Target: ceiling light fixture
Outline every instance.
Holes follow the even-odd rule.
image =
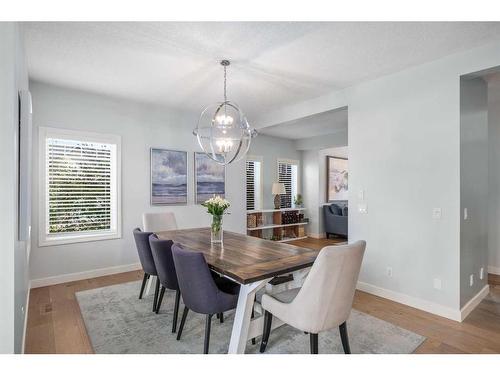
[[[257,135],[257,130],[251,129],[244,114],[237,104],[227,100],[227,68],[230,64],[230,60],[223,60],[219,63],[223,66],[224,72],[224,101],[207,106],[201,113],[197,126],[193,133],[197,137],[199,145],[208,157],[221,164],[226,165],[239,160],[248,152],[252,138]]]

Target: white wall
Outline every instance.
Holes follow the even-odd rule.
[[[262,168],[263,184],[263,209],[274,208],[274,197],[272,194],[272,184],[277,181],[277,163],[278,159],[287,159],[301,161],[301,153],[296,150],[295,143],[293,140],[263,135],[260,135],[253,140],[249,151],[249,155],[256,156],[261,156],[263,160]],[[301,189],[299,185],[299,193]],[[301,176],[298,177],[302,180]]]
[[[337,92],[268,113],[255,122],[261,127],[272,125],[337,108],[348,106],[348,127],[350,163],[350,200],[349,240],[365,239],[368,243],[360,278],[366,289],[432,312],[458,319],[460,315],[460,131],[460,76],[469,73],[500,65],[500,43],[497,42],[462,53],[456,54]],[[363,215],[357,211],[360,190],[364,190],[368,213]],[[442,218],[438,220],[431,219],[434,206],[442,208]],[[433,278],[442,279],[442,290],[433,289]],[[393,267],[393,277],[386,276],[387,267]]]
[[[500,274],[500,81],[495,81],[488,84],[488,113],[489,135],[489,203],[488,207],[489,217],[488,246],[489,253],[488,264],[490,273]]]
[[[133,227],[141,226],[141,216],[143,212],[156,211],[174,211],[180,228],[209,226],[210,219],[204,208],[193,203],[193,152],[198,151],[198,145],[192,131],[196,124],[198,113],[183,113],[136,103],[53,86],[37,82],[30,82],[33,96],[33,108],[34,140],[38,139],[38,127],[46,126],[121,135],[122,139],[122,229],[122,239],[43,247],[38,247],[38,221],[34,220],[33,231],[31,273],[31,279],[40,279],[110,267],[134,264],[139,261],[132,234]],[[149,159],[150,147],[161,147],[189,151],[188,204],[183,206],[150,206],[149,186],[150,176],[150,166]],[[227,198],[232,202],[231,215],[225,221],[225,228],[245,233],[246,224],[244,195],[245,189],[244,161],[227,167],[226,184]],[[38,175],[34,172],[33,218],[38,218]],[[38,166],[38,145],[35,141],[33,166]]]
[[[0,353],[20,353],[22,349],[23,332],[25,320],[26,299],[28,291],[27,256],[27,243],[18,241],[17,221],[18,161],[18,94],[19,90],[28,88],[27,73],[24,58],[24,50],[22,30],[17,23],[0,23],[0,77],[2,77],[0,84],[0,169],[2,173],[2,182],[0,186],[0,235],[2,242],[0,249],[0,311]]]
[[[462,307],[487,284],[486,274],[488,258],[488,125],[488,114],[487,83],[481,78],[473,78],[465,77],[461,79],[460,88],[460,189],[461,214],[467,208],[468,218],[462,217],[460,244],[460,303]],[[480,277],[480,268],[484,269],[485,275],[481,281]],[[470,285],[470,274],[474,277],[473,286]]]

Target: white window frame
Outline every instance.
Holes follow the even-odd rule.
[[[296,194],[294,195],[301,194],[301,174],[300,161],[298,160],[282,158],[278,158],[276,164],[276,175],[275,182],[279,181],[279,164],[282,163],[286,163],[291,165],[295,165],[297,168],[297,179]],[[291,206],[293,209],[294,205],[294,196],[293,191],[292,189],[291,196]]]
[[[260,183],[258,195],[258,203],[256,199],[254,202],[256,207],[259,207],[254,209],[257,209],[255,210],[263,209],[263,187],[264,183],[263,178],[263,156],[249,155],[248,154],[246,160],[249,161],[259,162],[260,164],[259,179]],[[245,200],[246,198],[246,193],[245,195]],[[246,184],[245,182],[245,186],[246,188]]]
[[[85,242],[116,239],[122,238],[121,196],[121,137],[117,135],[78,131],[59,128],[43,127],[39,127],[39,140],[38,144],[39,150],[39,204],[38,223],[39,247]],[[112,230],[75,233],[59,234],[48,234],[48,193],[46,161],[46,138],[66,139],[101,143],[114,144],[116,147],[116,158],[115,162],[111,167],[116,177],[115,184],[116,187],[115,192],[111,197],[112,207],[116,206],[116,214]]]

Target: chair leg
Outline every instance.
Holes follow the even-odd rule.
[[[252,305],[251,319],[253,319],[255,314],[254,309],[254,308]],[[255,346],[256,342],[255,338],[252,338],[251,340],[253,346],[254,344]]]
[[[184,308],[180,324],[179,329],[176,340],[180,340],[185,322],[189,309],[186,307],[184,307]]]
[[[161,286],[160,292],[156,305],[156,314],[158,314],[161,306],[162,300],[164,296],[165,291],[165,287]]]
[[[172,333],[175,333],[177,328],[177,324],[178,314],[180,299],[181,294],[179,288],[176,292],[175,302],[174,309],[173,320],[172,329]]]
[[[316,334],[310,333],[310,346],[311,354],[318,354],[318,334]]]
[[[272,314],[267,311],[265,311],[264,318],[264,326],[262,338],[261,342],[260,351],[262,353],[264,353],[267,345],[270,334],[272,321]]]
[[[219,315],[219,319],[220,323],[224,323],[224,316],[222,312],[219,314],[217,315]]]
[[[157,277],[155,289],[155,292],[153,302],[153,312],[157,311],[156,310],[156,305],[158,297],[160,287],[160,283],[158,277]]]
[[[208,354],[209,350],[210,332],[211,328],[211,324],[212,314],[207,314],[206,317],[205,335],[204,344],[204,354]]]
[[[346,354],[351,354],[351,352],[349,342],[346,321],[339,326],[340,335],[345,355]]]
[[[144,290],[148,279],[149,279],[149,275],[146,273],[144,273],[143,279],[140,291],[139,298],[140,299],[142,299]]]

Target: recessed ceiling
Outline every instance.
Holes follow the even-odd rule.
[[[228,96],[246,111],[250,122],[261,114],[283,106],[323,95],[332,91],[500,39],[500,23],[471,22],[399,23],[388,22],[354,23],[324,22],[304,23],[300,22],[190,23],[169,22],[153,23],[94,23],[35,23],[25,23],[25,32],[29,74],[32,79],[88,91],[199,112],[204,106],[222,98],[222,71],[217,61],[228,57],[233,62],[228,72]]]
[[[348,111],[346,107],[341,109],[328,111],[310,116],[259,129],[259,133],[283,138],[294,139],[301,139],[325,135],[335,133],[343,130],[347,130],[348,122]]]

